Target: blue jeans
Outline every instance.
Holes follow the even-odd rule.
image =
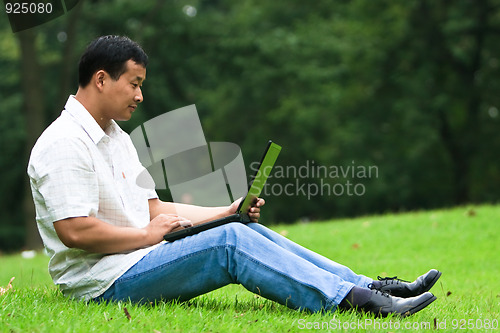
[[[356,274],[349,269],[299,245],[258,223],[243,224],[235,222],[169,243],[162,244],[147,255],[119,278],[115,282],[103,295],[99,296],[96,300],[129,300],[137,302],[160,300],[187,300],[232,283],[242,285],[250,291],[294,309],[307,309],[311,311],[334,310],[354,286],[367,287],[373,280]]]

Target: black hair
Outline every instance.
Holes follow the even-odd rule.
[[[118,80],[121,75],[126,71],[126,61],[131,60],[146,67],[148,63],[148,57],[141,46],[127,37],[121,36],[109,35],[97,38],[89,44],[80,59],[79,66],[79,77],[78,81],[80,86],[84,87],[88,85],[93,74],[100,69],[104,70],[110,75],[113,80]]]

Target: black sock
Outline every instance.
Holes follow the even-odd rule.
[[[355,286],[340,303],[339,307],[343,309],[349,309],[359,307],[361,307],[368,302],[372,294],[371,290]]]

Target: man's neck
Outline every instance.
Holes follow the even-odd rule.
[[[110,119],[103,118],[99,110],[99,106],[92,97],[92,94],[84,88],[79,87],[78,91],[75,95],[75,99],[82,104],[85,108],[91,115],[102,129],[104,130],[108,127],[110,123]]]

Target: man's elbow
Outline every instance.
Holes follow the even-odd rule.
[[[81,236],[81,232],[74,230],[70,224],[72,222],[68,220],[61,220],[54,223],[54,227],[59,238],[64,245],[69,248],[77,248],[81,249],[85,248],[84,241]]]
[[[61,241],[66,247],[71,248],[81,248],[82,244],[81,243],[80,237],[75,233],[68,232],[62,233],[57,232],[58,236]]]

